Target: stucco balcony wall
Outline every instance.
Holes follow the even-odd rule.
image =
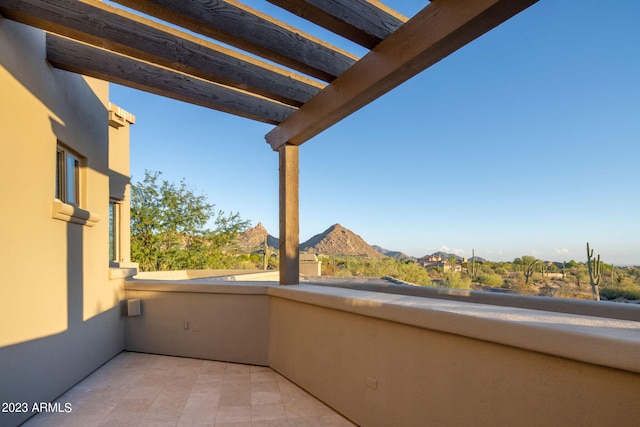
[[[129,350],[268,365],[361,426],[554,425],[633,425],[640,415],[637,399],[640,392],[640,322],[570,314],[311,285],[283,287],[265,282],[223,284],[200,281],[135,281],[126,283],[126,298],[142,299],[142,316],[127,318],[125,347]],[[200,332],[185,330],[183,320],[198,319]]]
[[[240,284],[229,285],[221,284],[201,283],[197,280],[144,281],[138,280],[126,284],[125,299],[141,299],[141,316],[128,316],[125,326],[125,350],[267,366],[268,362],[270,303],[267,286],[262,285]]]

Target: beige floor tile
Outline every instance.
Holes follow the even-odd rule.
[[[28,427],[85,427],[152,426],[159,427],[178,426],[257,427],[309,426],[317,425],[341,427],[354,425],[288,380],[267,367],[164,356],[123,352],[62,396],[56,401],[73,404],[71,414],[40,414],[23,424]]]
[[[282,404],[269,404],[265,405],[252,405],[252,421],[278,420],[287,419],[286,413]]]
[[[129,414],[146,413],[154,402],[155,399],[151,398],[135,398],[129,399],[125,398],[120,401],[110,412],[111,413],[116,412],[125,414]]]
[[[319,417],[323,415],[328,415],[326,407],[311,397],[310,397],[290,403],[285,403],[284,406],[288,418],[315,417]]]
[[[182,410],[176,409],[165,409],[167,410],[151,411],[147,412],[140,422],[139,427],[150,427],[154,426],[161,427],[176,426],[182,414]]]
[[[204,394],[202,395],[207,395],[219,400],[222,390],[222,383],[213,383],[209,384],[203,383],[196,383],[192,388],[190,396]]]
[[[222,383],[224,378],[224,372],[220,373],[214,373],[206,371],[201,371],[198,376],[196,380],[196,384],[209,384]]]
[[[280,419],[276,420],[267,420],[253,421],[252,423],[252,427],[289,427],[289,421],[286,419]]]
[[[58,414],[54,416],[44,417],[40,415],[29,420],[20,427],[96,427],[100,425],[103,419],[92,415],[74,415],[70,416],[67,414]]]
[[[315,399],[307,393],[302,390],[281,390],[281,394],[282,400],[284,404],[294,404],[301,403],[309,401],[315,401]]]
[[[109,414],[116,406],[116,404],[109,404],[102,402],[94,400],[80,402],[72,400],[68,401],[64,400],[61,402],[67,402],[71,403],[72,407],[71,413],[74,417],[77,416],[90,416],[94,417],[98,419],[103,418]]]
[[[189,396],[179,395],[179,396],[166,391],[159,394],[159,396],[155,399],[150,408],[151,411],[176,410],[182,410]]]
[[[158,386],[141,386],[137,385],[133,387],[125,397],[126,399],[141,398],[151,398],[155,399],[161,390]]]
[[[237,373],[230,372],[226,372],[223,379],[223,382],[227,383],[228,382],[249,382],[251,377],[249,372]]]
[[[264,382],[252,382],[251,385],[251,391],[276,392],[280,393],[280,388],[278,382],[276,381],[266,381]]]
[[[157,369],[164,370],[171,369],[175,368],[178,364],[178,357],[167,356],[154,360],[152,367],[151,365],[152,370],[153,369]]]
[[[252,405],[275,404],[282,404],[282,398],[279,387],[277,382],[255,382],[251,384],[251,399]]]
[[[251,391],[251,405],[261,405],[278,404],[282,404],[281,396],[279,392],[268,392],[256,391],[258,392]]]
[[[192,394],[185,403],[184,408],[184,412],[215,412],[219,406],[218,398],[214,395],[202,394]]]
[[[252,409],[250,405],[242,405],[244,406],[239,406],[219,407],[217,413],[215,422],[216,424],[223,423],[230,423],[251,422],[252,418]]]
[[[220,391],[219,407],[240,406],[251,405],[251,389],[249,383],[225,383],[222,388],[221,393]]]
[[[186,413],[181,416],[178,421],[178,424],[187,425],[214,425],[217,415],[217,411],[205,413],[204,412],[190,413]]]
[[[215,427],[252,427],[252,422],[233,422],[231,423],[217,423],[216,422]]]
[[[237,364],[231,363],[227,363],[226,366],[225,372],[229,374],[239,374],[250,373],[251,371],[251,366],[247,365]]]
[[[325,427],[326,425],[321,417],[316,416],[314,417],[302,417],[291,419],[289,419],[289,427]]]
[[[251,372],[250,377],[251,382],[262,382],[266,381],[271,382],[276,382],[278,377],[276,373],[274,372],[260,371],[262,372]]]
[[[98,425],[101,427],[127,427],[134,426],[140,423],[146,412],[128,413],[113,411]]]

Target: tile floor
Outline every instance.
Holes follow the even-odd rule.
[[[58,399],[64,409],[66,402],[71,404],[71,413],[42,413],[22,424],[29,427],[44,426],[84,427],[99,426],[158,426],[273,427],[354,426],[353,424],[291,382],[269,368],[213,361],[137,353],[123,352],[110,361]]]

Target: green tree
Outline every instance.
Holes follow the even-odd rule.
[[[144,181],[132,184],[131,215],[131,243],[132,259],[139,264],[141,271],[217,268],[224,267],[228,258],[224,251],[225,247],[234,239],[236,235],[247,227],[248,222],[241,219],[237,213],[226,215],[223,211],[214,211],[214,205],[209,203],[205,195],[196,195],[183,180],[179,185],[160,179],[161,173],[145,171]],[[214,231],[205,227],[212,219],[215,226]]]

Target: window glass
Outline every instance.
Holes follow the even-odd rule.
[[[80,165],[79,156],[72,154],[62,146],[59,146],[56,152],[56,166],[55,189],[55,197],[65,203],[76,205],[80,205],[79,190],[79,181]]]
[[[62,200],[64,196],[63,195],[62,186],[64,181],[62,176],[64,169],[64,154],[61,150],[57,150],[56,157],[56,167],[55,198]]]
[[[66,160],[66,198],[65,202],[71,204],[78,204],[78,170],[79,162],[71,155],[67,153]]]
[[[118,256],[117,251],[117,247],[118,241],[117,237],[118,223],[118,207],[116,203],[110,201],[109,206],[109,261],[117,261]]]

